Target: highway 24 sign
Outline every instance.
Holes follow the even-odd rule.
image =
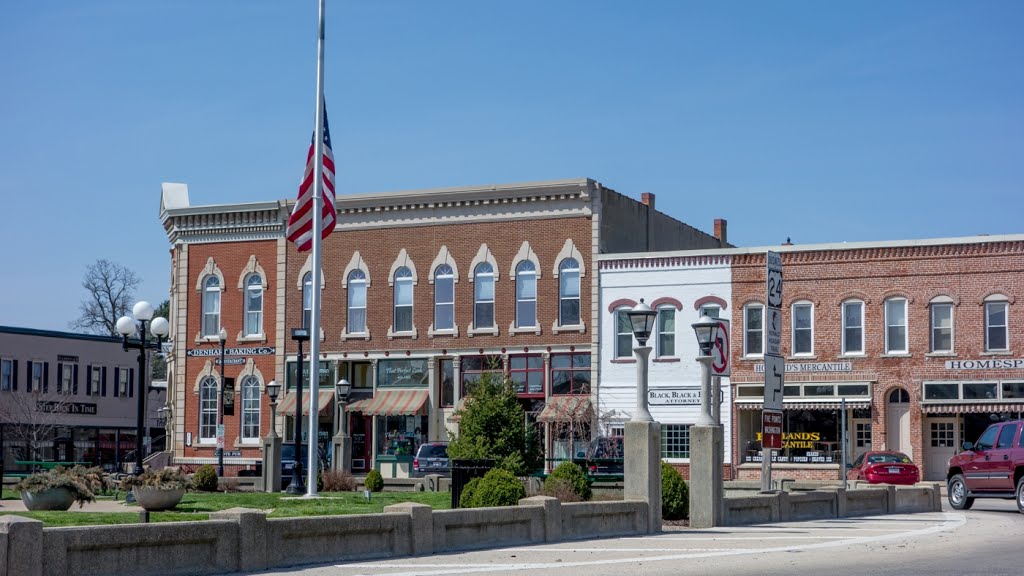
[[[782,269],[782,263],[780,254],[776,252],[768,251],[766,259],[767,263],[767,303],[769,307],[780,308],[782,304],[782,290],[783,286]]]

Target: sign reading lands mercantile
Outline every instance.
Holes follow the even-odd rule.
[[[274,355],[276,352],[276,347],[238,347],[234,348],[225,348],[224,355],[237,356]],[[186,355],[190,357],[218,357],[222,354],[219,348],[196,348],[186,350]]]
[[[700,388],[696,387],[687,387],[683,388],[665,388],[649,389],[648,394],[648,401],[650,405],[699,405],[701,396]]]
[[[813,372],[848,372],[852,371],[852,362],[819,362],[793,363],[787,362],[785,365],[785,373]],[[754,371],[757,373],[763,373],[765,369],[764,363],[754,365]]]
[[[1011,369],[1024,369],[1024,359],[993,359],[985,359],[949,360],[945,362],[945,368],[949,370],[988,370]]]

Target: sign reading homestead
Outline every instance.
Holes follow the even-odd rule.
[[[226,348],[223,354],[231,356],[245,356],[272,355],[276,353],[276,347],[237,347],[233,348]],[[190,357],[218,357],[222,354],[219,348],[195,348],[186,350],[186,355]]]
[[[948,370],[981,370],[1014,369],[1024,369],[1024,359],[991,359],[947,360],[944,367]]]
[[[852,371],[852,362],[825,362],[821,363],[813,362],[805,363],[785,363],[785,373],[812,372],[848,372]],[[766,366],[762,363],[753,365],[755,373],[763,373]]]

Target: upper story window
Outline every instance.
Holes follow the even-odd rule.
[[[13,367],[13,360],[7,359],[2,359],[0,362],[0,391],[8,391],[12,390],[14,380]]]
[[[258,379],[251,375],[244,378],[242,382],[242,427],[241,440],[244,442],[259,442],[260,434],[260,384]]]
[[[629,358],[632,356],[633,336],[632,326],[627,314],[629,310],[625,308],[621,308],[614,311],[614,325],[616,328],[614,358]]]
[[[566,258],[559,264],[559,326],[570,326],[580,324],[580,270],[579,263],[573,258]]]
[[[764,307],[760,304],[749,304],[744,309],[744,356],[754,356],[763,354],[763,344],[764,332],[763,325]]]
[[[262,323],[263,311],[263,289],[262,278],[257,274],[252,274],[247,277],[245,284],[245,319],[244,323],[246,336],[253,336],[262,335],[263,331]]]
[[[657,357],[676,357],[675,344],[675,321],[676,309],[673,307],[660,307],[657,311],[656,327],[657,337],[657,349],[656,351]]]
[[[128,396],[132,395],[130,391],[132,386],[131,377],[131,372],[129,368],[125,368],[116,368],[119,374],[118,378],[119,394],[121,396]]]
[[[72,364],[61,364],[60,373],[58,376],[57,389],[58,394],[71,394],[73,391],[73,373],[75,366]]]
[[[990,296],[985,303],[985,351],[1008,351],[1008,302],[1001,296]]]
[[[591,353],[577,353],[557,354],[551,354],[551,370],[552,394],[560,395],[569,394],[589,394],[590,390],[591,362]]]
[[[205,377],[200,385],[200,418],[199,433],[200,441],[212,442],[216,437],[217,409],[217,379],[212,376]]]
[[[544,397],[544,364],[541,355],[536,354],[509,356],[509,376],[519,395]]]
[[[501,355],[488,355],[486,356],[462,356],[460,366],[461,385],[460,392],[460,397],[465,397],[467,393],[471,393],[473,385],[485,377],[490,377],[492,381],[500,382],[504,376],[504,369]]]
[[[864,303],[861,301],[848,301],[843,303],[842,308],[842,321],[843,325],[842,342],[842,350],[843,354],[864,354]]]
[[[486,262],[482,262],[475,267],[474,274],[474,328],[491,328],[495,327],[494,310],[494,271],[492,265]]]
[[[886,328],[885,337],[885,347],[886,353],[905,353],[908,351],[907,334],[907,300],[903,298],[893,298],[885,301],[885,324]]]
[[[699,307],[698,317],[707,316],[711,318],[716,319],[720,318],[721,309],[720,305],[710,304]]]
[[[213,274],[204,279],[203,286],[202,302],[203,310],[202,337],[214,337],[218,335],[220,328],[221,296],[221,286],[219,278]]]
[[[791,350],[793,355],[812,355],[814,351],[813,348],[813,326],[814,322],[813,313],[813,305],[809,302],[797,302],[792,305],[792,337]]]
[[[952,352],[954,343],[953,336],[953,302],[947,302],[933,301],[930,306],[930,351],[934,353],[945,353]]]
[[[409,332],[413,330],[413,275],[411,271],[408,267],[403,266],[397,269],[394,276],[394,332]]]
[[[102,395],[102,368],[98,366],[92,366],[89,370],[88,379],[86,386],[86,395]],[[127,395],[123,393],[120,395]]]
[[[348,313],[347,332],[350,334],[366,333],[367,280],[365,275],[362,270],[357,269],[349,273],[348,280]]]
[[[443,264],[435,268],[434,281],[434,330],[453,330],[455,326],[454,321],[454,272],[451,266]]]
[[[302,288],[302,326],[308,329],[311,325],[312,301],[312,276],[311,272],[307,272],[303,277]]]
[[[516,270],[516,328],[537,327],[537,289],[536,266],[530,260],[524,260],[517,265]]]
[[[27,392],[43,392],[44,374],[44,364],[40,362],[33,362],[31,370],[28,388]]]

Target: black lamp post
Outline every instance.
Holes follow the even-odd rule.
[[[285,491],[289,494],[298,495],[306,493],[306,489],[302,477],[301,451],[302,411],[302,392],[304,380],[303,343],[309,340],[309,332],[307,328],[293,328],[291,336],[297,343],[298,348],[296,390],[296,398],[294,422],[294,456],[291,482]]]
[[[167,319],[160,317],[153,318],[154,310],[151,304],[143,300],[134,305],[132,311],[134,318],[127,316],[120,317],[116,324],[116,330],[122,337],[122,344],[123,350],[138,350],[137,411],[136,448],[135,466],[132,473],[137,476],[143,473],[143,448],[145,432],[146,404],[147,389],[146,384],[146,358],[148,350],[161,350],[163,339],[169,334],[169,325]],[[157,342],[146,342],[148,322],[150,334],[157,337]],[[138,334],[138,340],[129,341],[129,335]]]
[[[221,352],[220,357],[220,389],[218,407],[218,430],[217,439],[218,477],[224,477],[224,400],[226,383],[225,374],[225,358],[227,334],[226,329],[222,327],[218,334]]]

